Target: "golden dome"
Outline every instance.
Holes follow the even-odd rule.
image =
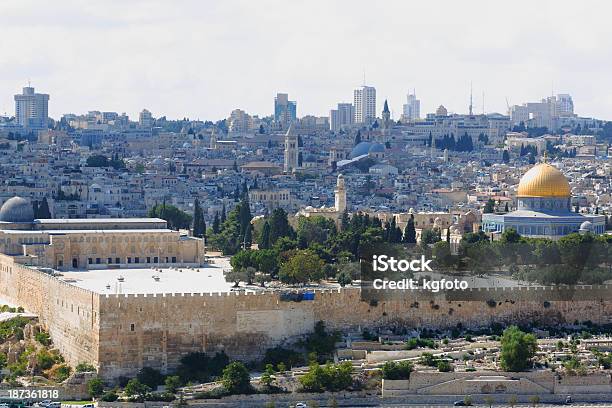
[[[571,197],[571,189],[568,181],[561,171],[553,166],[546,163],[540,163],[526,172],[519,182],[517,194],[518,197]]]

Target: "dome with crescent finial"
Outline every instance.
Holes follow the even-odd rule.
[[[526,172],[519,182],[517,194],[518,197],[571,197],[571,188],[567,179],[560,170],[550,164],[544,163],[540,163]]]

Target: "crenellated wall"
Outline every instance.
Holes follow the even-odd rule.
[[[101,374],[108,378],[133,374],[146,365],[168,372],[176,367],[181,356],[192,351],[214,352],[223,350],[234,359],[253,360],[260,358],[267,348],[312,331],[315,323],[322,319],[330,329],[352,330],[394,324],[411,327],[443,328],[456,326],[459,322],[467,327],[489,325],[494,322],[505,324],[521,322],[538,322],[549,324],[589,320],[597,324],[612,323],[612,286],[557,288],[546,288],[451,291],[436,293],[417,291],[402,294],[395,299],[374,302],[362,300],[360,289],[316,290],[314,300],[282,301],[279,292],[246,293],[194,293],[101,295],[66,283],[57,278],[14,262],[12,257],[0,255],[0,297],[39,315],[40,321],[48,328],[56,345],[71,364],[87,361],[99,366]]]
[[[267,348],[278,344],[285,339],[311,332],[316,321],[323,320],[329,328],[346,330],[394,324],[416,327],[455,327],[459,322],[466,326],[481,326],[493,323],[541,322],[548,324],[590,320],[597,324],[609,323],[612,316],[612,302],[606,301],[612,293],[612,286],[556,289],[544,288],[493,290],[474,290],[463,293],[448,292],[435,294],[428,292],[412,292],[403,299],[380,301],[375,305],[362,299],[358,288],[315,291],[315,300],[298,302],[282,301],[278,293],[186,293],[147,295],[105,295],[100,297],[100,357],[102,373],[109,376],[126,375],[143,366],[151,366],[168,372],[175,368],[181,355],[193,351],[213,352],[223,350],[232,357],[247,360],[259,359]]]

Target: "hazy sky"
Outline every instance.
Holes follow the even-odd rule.
[[[352,100],[352,89],[362,84],[364,70],[367,84],[377,87],[379,112],[386,97],[395,118],[399,117],[408,89],[416,88],[423,114],[442,104],[455,113],[468,110],[470,80],[473,84],[475,110],[481,113],[484,90],[486,111],[506,112],[506,97],[511,105],[539,99],[554,92],[572,94],[577,114],[612,119],[612,3],[605,1],[404,1],[264,0],[136,1],[0,0],[0,113],[15,114],[13,97],[29,79],[37,91],[51,94],[50,115],[57,118],[65,112],[84,113],[89,110],[123,111],[134,117],[144,107],[156,116],[183,117],[217,120],[228,116],[232,109],[241,108],[252,114],[271,115],[276,92],[286,92],[298,102],[298,115],[326,115],[337,102]]]

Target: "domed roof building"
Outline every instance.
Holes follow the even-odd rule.
[[[385,145],[377,142],[362,141],[355,146],[351,151],[349,158],[352,159],[362,156],[367,155],[371,157],[379,159],[384,158],[385,149]]]
[[[556,239],[562,236],[579,231],[584,232],[584,228],[580,229],[586,222],[590,223],[590,232],[600,234],[605,232],[605,217],[601,215],[585,215],[573,212],[571,206],[571,188],[567,179],[559,169],[547,163],[541,163],[536,165],[524,174],[519,183],[517,192],[518,210],[505,214],[483,214],[482,223],[484,231],[493,234],[501,234],[507,229],[511,228],[524,236]]]
[[[16,196],[7,200],[0,209],[0,222],[17,223],[32,223],[34,220],[34,211],[31,202],[21,197]]]

